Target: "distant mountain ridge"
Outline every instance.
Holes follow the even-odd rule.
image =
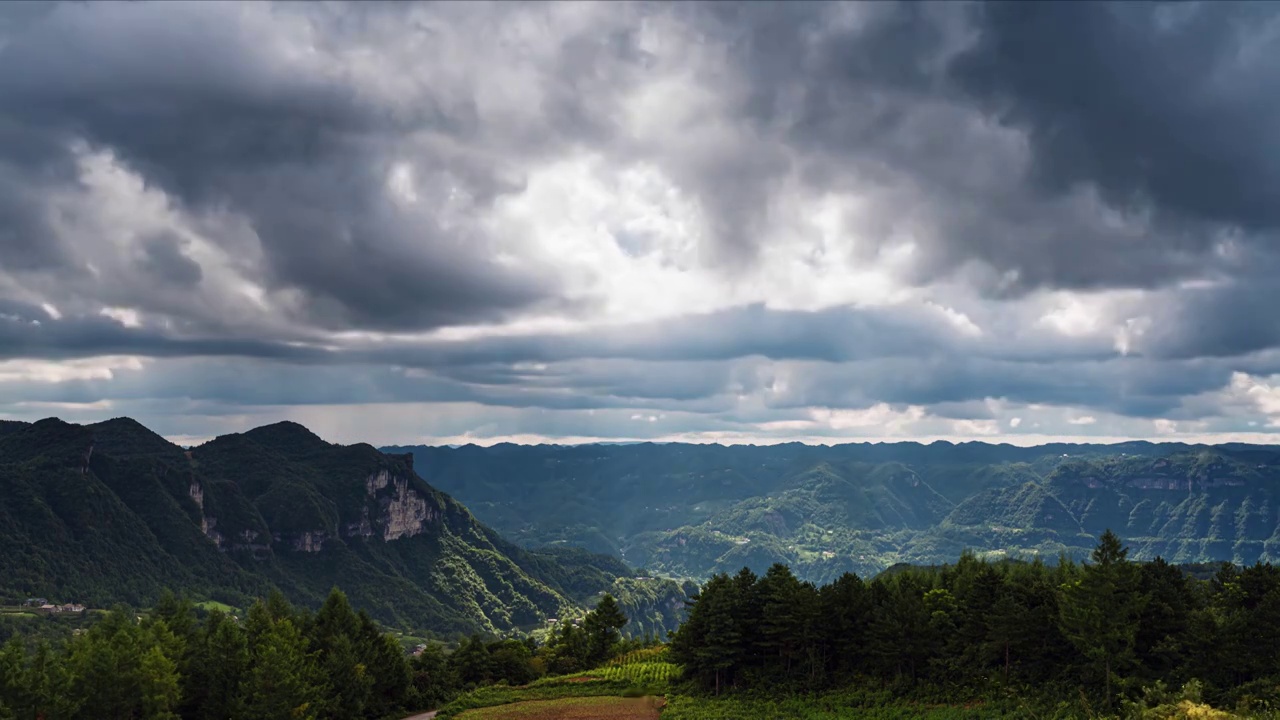
[[[239,605],[276,587],[297,602],[317,604],[334,584],[343,587],[356,606],[393,625],[448,634],[526,629],[573,611],[603,590],[634,585],[634,572],[614,560],[571,549],[535,553],[519,548],[476,520],[463,505],[428,484],[415,472],[413,455],[385,454],[366,444],[344,446],[328,443],[296,423],[280,423],[218,438],[185,451],[127,417],[84,426],[48,419],[33,423],[0,422],[0,564],[0,591],[17,598],[32,595],[74,599],[100,606],[120,601],[146,605],[168,587]],[[646,606],[631,608],[648,632],[675,625],[685,590],[669,581],[634,589]]]
[[[970,442],[957,444],[940,441],[815,446],[793,443],[766,446],[673,444],[538,446],[389,447],[388,452],[411,453],[434,484],[464,501],[481,520],[529,548],[557,541],[624,558],[630,564],[673,575],[699,578],[748,565],[760,572],[774,562],[787,562],[802,578],[826,582],[849,570],[868,577],[898,563],[935,564],[950,561],[964,549],[1001,554],[1085,557],[1107,527],[1122,535],[1140,560],[1160,555],[1175,563],[1280,561],[1280,446],[1232,443],[1213,446],[1138,441],[1109,444],[1056,443],[1032,447]]]

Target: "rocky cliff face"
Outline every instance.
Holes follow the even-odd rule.
[[[421,534],[428,524],[439,517],[439,511],[430,506],[426,498],[412,487],[409,477],[396,474],[386,469],[382,469],[366,477],[364,483],[367,495],[377,500],[379,512],[376,522],[369,523],[367,510],[359,523],[348,524],[348,535],[371,536],[374,524],[378,527],[383,540],[390,541]]]

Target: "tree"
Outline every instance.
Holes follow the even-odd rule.
[[[65,720],[74,716],[79,708],[70,691],[70,679],[63,658],[55,652],[48,642],[40,641],[27,669],[25,682],[29,706],[24,713],[25,717],[42,718],[46,720]]]
[[[587,665],[594,665],[602,662],[610,657],[614,647],[620,638],[620,630],[628,623],[628,618],[623,614],[616,601],[610,594],[605,594],[594,610],[588,613],[583,622],[583,628],[586,633],[588,646]]]
[[[1196,605],[1184,572],[1158,557],[1140,566],[1139,589],[1146,602],[1139,612],[1135,640],[1135,652],[1137,661],[1150,678],[1166,680],[1184,664],[1188,642],[1189,615]]]
[[[1060,626],[1064,635],[1084,656],[1092,669],[1104,677],[1104,700],[1109,707],[1113,699],[1111,689],[1113,673],[1130,665],[1133,661],[1138,615],[1144,605],[1138,593],[1139,579],[1137,567],[1127,560],[1127,550],[1113,532],[1106,530],[1092,554],[1092,564],[1084,565],[1079,579],[1063,586],[1060,610]]]
[[[199,688],[202,701],[197,704],[198,716],[204,720],[222,720],[226,718],[239,716],[242,702],[241,683],[248,671],[250,659],[248,643],[245,633],[233,619],[217,612],[211,614],[202,632],[202,647],[198,656],[199,660],[193,667],[197,672],[192,686]]]
[[[317,654],[317,660],[326,681],[326,700],[322,712],[323,716],[335,719],[362,717],[370,697],[374,679],[369,673],[360,648],[360,623],[345,595],[334,587],[311,623],[310,633],[311,647]]]
[[[781,673],[790,676],[794,662],[800,655],[800,642],[804,633],[804,616],[801,605],[801,595],[806,590],[788,567],[780,563],[774,563],[758,583],[757,590],[761,606],[761,615],[758,630],[758,643],[763,652],[767,662],[775,663]]]
[[[91,708],[98,718],[133,718],[142,712],[142,682],[140,662],[145,649],[140,630],[135,621],[133,612],[123,607],[117,607],[85,634],[73,639],[70,645],[69,663],[73,679],[72,694],[85,708]]]
[[[486,644],[478,635],[472,635],[469,639],[463,642],[449,659],[459,679],[464,686],[471,686],[487,682],[492,676],[491,659]]]
[[[865,583],[857,576],[851,573],[845,573],[835,581],[820,590],[821,613],[827,636],[827,642],[833,653],[833,669],[840,673],[851,674],[859,669],[861,655],[865,650],[866,637],[870,610],[870,596]]]
[[[428,643],[422,651],[410,661],[412,676],[412,686],[418,707],[434,708],[446,702],[456,694],[458,689],[458,679],[441,646],[435,643]]]
[[[15,635],[0,649],[0,700],[9,706],[10,711],[25,709],[30,703],[30,689],[27,684],[27,665],[26,650],[21,638]]]
[[[733,580],[723,574],[714,575],[696,596],[691,599],[687,619],[672,636],[670,646],[672,659],[683,666],[687,675],[704,686],[714,688],[718,694],[726,685],[732,684],[745,665],[747,642],[743,632],[744,625],[749,622],[750,604],[749,597],[754,591],[755,575],[745,568]]]
[[[383,717],[404,706],[410,692],[412,673],[400,644],[391,636],[383,632],[365,612],[358,612],[359,629],[358,642],[360,657],[372,682],[366,703],[366,713],[368,717]]]
[[[309,651],[306,639],[285,612],[274,615],[261,603],[256,603],[250,610],[247,623],[250,629],[250,668],[241,684],[242,716],[246,720],[311,720],[317,716],[316,700],[320,695],[321,685],[314,658]]]
[[[176,663],[164,654],[159,645],[152,645],[141,657],[139,664],[142,716],[146,720],[178,720],[179,716],[174,711],[180,700],[181,692]]]

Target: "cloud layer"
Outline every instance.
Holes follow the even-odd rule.
[[[1280,13],[1265,4],[656,3],[207,4],[94,3],[0,5],[0,409],[6,417],[90,419],[129,413],[173,437],[197,439],[288,416],[339,440],[380,442],[625,439],[755,441],[946,437],[1034,442],[1055,437],[1162,437],[1266,440],[1280,428],[1280,265],[1275,238],[1280,226]]]

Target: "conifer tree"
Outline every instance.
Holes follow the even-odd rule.
[[[211,614],[202,633],[202,651],[198,656],[199,660],[194,666],[199,681],[194,685],[201,690],[201,702],[195,705],[199,717],[203,720],[218,720],[240,716],[242,699],[240,684],[247,674],[250,660],[248,642],[244,632],[232,618],[217,612]]]
[[[142,719],[147,720],[180,720],[174,709],[179,705],[181,692],[177,664],[166,655],[157,643],[145,651],[139,662]]]
[[[314,659],[308,649],[307,640],[290,618],[291,612],[281,612],[280,604],[272,610],[257,602],[250,610],[247,623],[250,629],[250,667],[241,684],[242,716],[247,720],[279,720],[286,717],[295,720],[311,720],[317,717],[317,700],[320,696],[321,685]]]
[[[1137,567],[1127,560],[1127,550],[1112,531],[1106,530],[1092,554],[1092,563],[1084,566],[1078,580],[1063,586],[1063,600],[1060,610],[1060,624],[1063,634],[1084,656],[1092,669],[1104,678],[1104,699],[1108,706],[1112,701],[1112,677],[1118,671],[1127,668],[1133,661],[1138,615],[1143,604],[1139,594]]]
[[[628,618],[623,614],[616,601],[610,594],[605,594],[594,609],[583,619],[583,628],[587,636],[588,646],[587,665],[594,665],[604,661],[610,656],[613,648],[620,639],[620,630],[628,623]]]

